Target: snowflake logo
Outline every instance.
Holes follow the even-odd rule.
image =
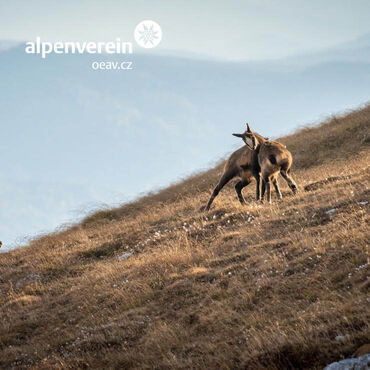
[[[135,39],[138,44],[139,45],[144,48],[153,48],[157,46],[161,42],[162,36],[162,31],[160,25],[155,22],[150,20],[146,20],[141,22],[136,26],[134,34]]]

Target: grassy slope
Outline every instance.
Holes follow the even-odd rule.
[[[30,246],[0,255],[0,368],[32,366],[46,369],[56,367],[179,368],[283,368],[294,367],[317,368],[352,353],[360,345],[369,340],[368,228],[368,205],[358,203],[369,199],[369,147],[370,105],[363,109],[329,121],[318,127],[305,129],[282,139],[292,152],[295,160],[293,175],[301,189],[300,194],[293,198],[283,183],[283,202],[261,206],[253,201],[254,185],[245,190],[248,206],[241,207],[231,186],[224,188],[208,215],[197,212],[207,200],[220,172],[220,166],[118,209],[98,212],[71,229],[35,240]],[[32,273],[41,275],[43,279],[24,282],[18,280]],[[122,262],[116,257],[126,251],[134,254]],[[346,336],[341,342],[334,338],[339,335]],[[335,212],[326,214],[333,207]]]

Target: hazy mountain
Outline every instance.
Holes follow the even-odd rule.
[[[119,202],[131,199],[142,192],[156,189],[189,173],[203,168],[240,145],[230,134],[244,129],[244,124],[247,120],[257,132],[270,136],[285,133],[300,125],[314,122],[325,115],[358,105],[368,100],[370,81],[369,42],[368,38],[320,54],[297,58],[260,64],[210,61],[183,57],[137,55],[118,58],[107,55],[98,57],[90,55],[50,55],[44,61],[40,56],[25,54],[23,45],[0,49],[0,110],[2,134],[2,150],[0,162],[0,239],[10,244],[18,237],[53,228],[97,204]],[[90,63],[98,60],[133,60],[133,71],[93,71]]]

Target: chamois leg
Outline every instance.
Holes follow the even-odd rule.
[[[269,203],[271,203],[271,195],[270,178],[267,176],[264,177],[265,189],[267,196],[266,196],[268,204]],[[264,194],[264,190],[263,188],[263,192]]]
[[[223,174],[219,182],[213,191],[213,192],[205,208],[206,211],[209,210],[211,205],[213,201],[220,191],[234,176],[233,174]]]
[[[251,182],[248,180],[242,180],[238,182],[237,182],[235,186],[235,189],[237,193],[238,197],[239,200],[241,204],[244,204],[245,202],[245,200],[242,194],[241,190]]]
[[[272,183],[275,189],[277,196],[279,200],[282,199],[282,195],[279,188],[277,180],[277,176],[274,176],[272,179]]]
[[[261,193],[261,199],[260,197],[261,202],[264,202],[264,198],[266,189],[266,185],[264,180],[262,177],[261,182],[261,188],[262,186]]]
[[[259,174],[255,174],[254,176],[256,180],[256,199],[258,202],[261,198],[261,179]],[[263,181],[262,182],[263,184]]]
[[[288,171],[282,170],[280,172],[282,176],[285,180],[290,188],[294,194],[298,193],[298,188],[296,184],[292,178],[289,174],[289,169]]]

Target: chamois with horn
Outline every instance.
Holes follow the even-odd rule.
[[[238,198],[241,204],[246,203],[242,194],[242,189],[248,185],[255,178],[257,183],[256,199],[260,200],[260,171],[258,161],[258,154],[254,149],[255,137],[243,139],[246,145],[232,153],[226,162],[224,168],[223,173],[210,198],[205,208],[204,209],[208,211],[212,203],[215,198],[224,186],[231,180],[237,176],[241,180],[236,183],[235,188]],[[259,135],[254,134],[262,140],[266,140]],[[243,137],[238,134],[232,134],[235,136]]]
[[[241,179],[236,183],[235,188],[239,200],[241,204],[246,203],[242,194],[242,189],[249,184],[254,178],[256,181],[256,201],[263,199],[267,189],[267,200],[271,203],[271,197],[270,182],[272,182],[276,191],[278,198],[281,200],[282,196],[277,181],[279,171],[294,194],[299,191],[296,184],[290,175],[290,170],[292,163],[292,155],[284,145],[275,141],[271,141],[256,133],[251,130],[247,122],[247,130],[242,134],[233,134],[234,136],[242,138],[246,145],[231,154],[224,167],[223,173],[210,198],[204,210],[209,210],[212,203],[222,188],[231,180],[237,176]],[[261,182],[262,184],[262,197],[261,194]]]
[[[290,172],[293,161],[290,151],[281,143],[263,138],[261,135],[251,131],[248,123],[247,126],[247,130],[242,134],[233,134],[233,135],[241,138],[253,151],[257,157],[258,167],[253,171],[257,171],[261,174],[262,180],[262,191],[261,200],[264,200],[265,191],[267,194],[267,201],[271,204],[271,191],[270,184],[272,183],[279,199],[283,198],[282,197],[278,184],[277,179],[279,173],[281,174],[294,194],[298,193],[298,189],[296,184],[290,175]],[[257,189],[257,194],[260,192]]]

